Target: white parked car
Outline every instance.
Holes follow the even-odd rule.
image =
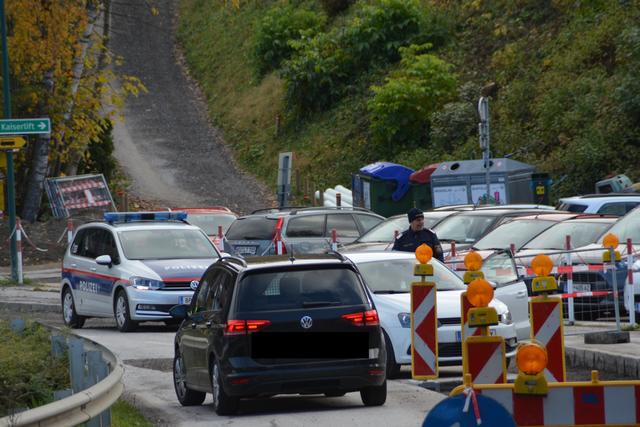
[[[558,210],[564,210],[576,213],[594,213],[621,216],[623,216],[640,204],[640,194],[626,193],[609,193],[607,194],[601,194],[585,195],[565,198],[561,198],[557,207]]]
[[[412,282],[421,280],[413,275],[413,266],[417,263],[414,253],[380,251],[343,254],[355,263],[363,276],[373,296],[387,344],[387,377],[392,378],[398,374],[401,365],[411,364],[410,307],[410,286]],[[460,320],[461,315],[460,294],[467,289],[460,278],[443,264],[436,260],[432,260],[434,271],[433,281],[437,282],[438,354],[439,365],[460,365],[462,361],[461,327]],[[496,309],[501,323],[490,328],[491,334],[504,336],[508,358],[514,356],[518,339],[512,315],[505,303],[495,298],[490,305]]]
[[[184,223],[187,216],[184,212],[128,213],[105,213],[105,222],[92,222],[79,227],[64,256],[61,281],[61,295],[64,324],[74,328],[81,328],[88,317],[114,317],[119,330],[125,332],[134,330],[140,321],[158,321],[174,322],[168,310],[175,305],[190,303],[203,272],[221,256],[201,228]]]

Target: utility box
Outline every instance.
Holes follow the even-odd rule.
[[[482,160],[443,161],[430,177],[433,207],[461,204],[476,204],[486,196],[486,171]],[[535,203],[532,188],[532,175],[536,172],[535,167],[515,160],[504,158],[499,158],[490,160],[490,190],[489,199],[493,199],[498,204]]]

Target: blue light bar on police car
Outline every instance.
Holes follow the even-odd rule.
[[[169,211],[165,212],[104,212],[104,220],[109,223],[118,222],[149,221],[185,221],[188,213],[180,211]]]

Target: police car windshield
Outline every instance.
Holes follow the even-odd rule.
[[[191,224],[201,228],[208,235],[212,236],[218,234],[218,226],[222,226],[223,233],[226,233],[230,225],[237,218],[234,216],[229,214],[197,213],[195,214],[189,213],[187,221]]]
[[[413,275],[414,267],[416,262],[414,258],[407,258],[405,259],[387,259],[374,261],[360,262],[356,263],[367,284],[372,292],[381,294],[388,293],[406,293],[410,292],[410,284],[419,280]],[[428,280],[437,282],[438,290],[464,290],[466,288],[461,279],[454,273],[436,260],[430,262],[434,268],[434,274],[433,279]]]
[[[118,233],[125,257],[130,260],[173,259],[217,258],[218,254],[209,240],[199,229],[147,229],[145,230],[125,230]]]

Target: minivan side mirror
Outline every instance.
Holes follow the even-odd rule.
[[[169,311],[169,313],[172,317],[176,319],[181,320],[188,318],[188,313],[189,305],[181,304],[183,305],[176,305],[172,307]]]
[[[98,265],[104,265],[110,267],[112,267],[113,263],[111,258],[110,255],[100,255],[102,256],[98,256],[95,260]]]

